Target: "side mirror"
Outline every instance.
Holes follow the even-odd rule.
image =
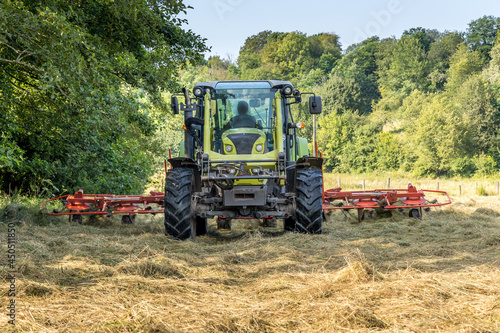
[[[310,114],[321,114],[322,110],[322,103],[321,96],[311,96],[309,99],[309,108]]]
[[[177,97],[173,96],[171,98],[171,108],[173,112],[174,116],[175,115],[179,114],[179,103],[177,99]]]

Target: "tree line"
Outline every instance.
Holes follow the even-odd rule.
[[[401,36],[381,39],[375,35],[342,51],[339,36],[327,33],[308,36],[299,32],[284,33],[265,31],[248,38],[241,48],[236,63],[216,56],[210,58],[203,64],[186,69],[180,78],[184,85],[191,86],[197,81],[235,79],[266,79],[275,78],[289,80],[302,91],[313,91],[323,96],[324,114],[319,118],[318,145],[323,154],[327,171],[354,173],[382,171],[405,171],[415,175],[452,176],[492,175],[500,171],[500,19],[493,16],[484,16],[469,23],[467,31],[463,32],[415,28],[404,31]],[[296,118],[307,124],[302,134],[311,140],[312,124],[304,105],[295,112]]]
[[[420,175],[463,176],[495,174],[500,170],[500,57],[499,18],[487,16],[472,21],[464,33],[415,28],[403,32],[403,36],[383,39],[375,36],[343,49],[339,37],[333,33],[321,33],[310,36],[300,32],[281,32],[263,31],[247,38],[236,59],[226,59],[216,56],[204,59],[203,54],[209,50],[205,39],[182,26],[186,21],[178,16],[191,10],[180,0],[79,0],[70,2],[61,0],[4,0],[0,5],[0,192],[66,193],[82,188],[87,192],[112,192],[117,194],[139,192],[171,148],[175,154],[183,133],[181,116],[173,117],[168,108],[169,94],[184,86],[191,89],[196,82],[216,80],[287,79],[303,91],[312,91],[324,97],[324,113],[319,117],[318,144],[325,158],[325,170],[342,172],[405,171]],[[301,134],[311,140],[312,122],[305,103],[294,110],[294,120],[307,123]]]

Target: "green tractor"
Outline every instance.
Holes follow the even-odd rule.
[[[322,207],[323,185],[322,158],[310,156],[307,140],[297,136],[297,129],[304,125],[292,121],[291,105],[302,102],[302,94],[286,81],[216,81],[199,83],[192,89],[196,99],[193,102],[184,88],[185,104],[179,103],[176,96],[172,96],[172,108],[175,115],[183,110],[185,118],[185,135],[179,157],[168,159],[172,167],[167,173],[164,198],[166,235],[183,240],[207,233],[207,218],[216,218],[219,228],[230,228],[231,219],[259,219],[265,221],[283,219],[284,230],[315,234],[321,233],[323,220]],[[321,97],[308,92],[310,113],[314,115],[321,113],[322,106]]]

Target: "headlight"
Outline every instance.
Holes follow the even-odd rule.
[[[231,152],[233,148],[231,145],[226,145],[225,148],[226,152]]]
[[[255,147],[258,152],[262,152],[263,148],[262,144],[257,144],[259,145],[255,145],[257,146]]]
[[[288,95],[286,96],[292,95],[293,91],[293,88],[290,86],[285,86],[282,91],[284,95]]]
[[[194,95],[198,97],[202,97],[203,95],[203,89],[202,89],[198,87],[193,90]]]

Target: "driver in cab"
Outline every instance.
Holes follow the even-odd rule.
[[[263,128],[257,122],[255,117],[248,115],[249,107],[248,103],[244,101],[240,101],[237,106],[237,110],[238,114],[234,117],[224,126],[223,130],[234,128]]]

